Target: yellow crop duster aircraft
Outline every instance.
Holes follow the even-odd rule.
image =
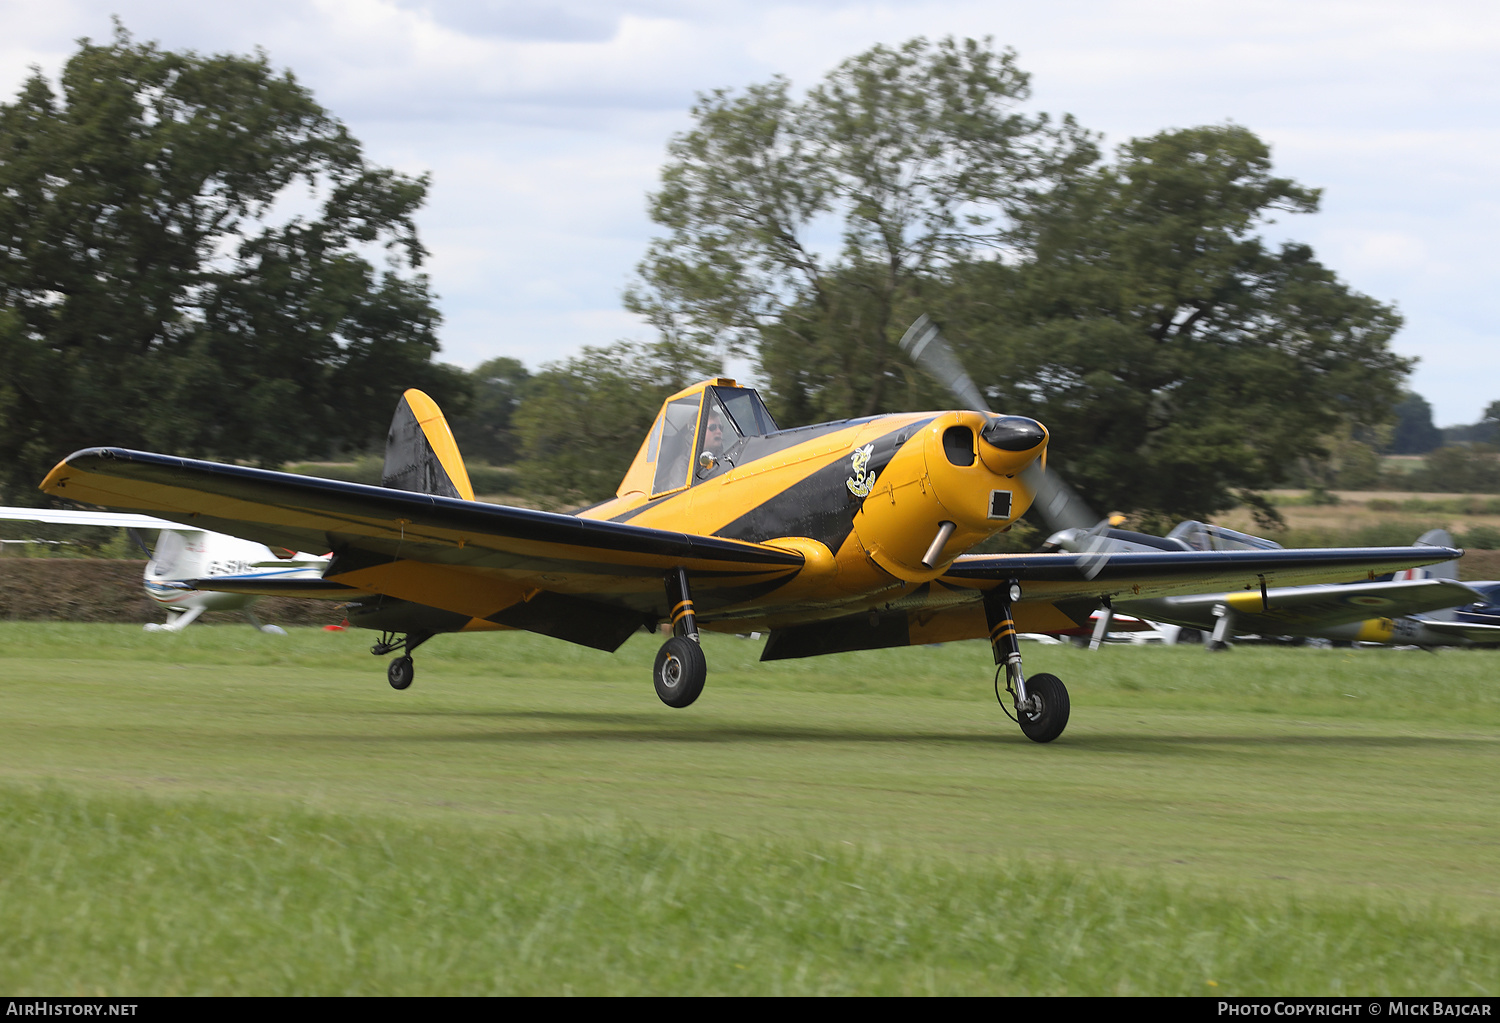
[[[672,624],[653,669],[657,695],[671,707],[687,707],[700,695],[707,673],[698,630],[769,633],[763,660],[989,637],[1022,731],[1038,743],[1056,739],[1069,719],[1069,694],[1053,674],[1025,677],[1015,634],[1076,628],[1113,599],[1359,579],[1455,557],[1462,552],[1432,547],[1308,550],[1114,551],[1104,540],[1079,552],[965,556],[967,549],[1010,525],[1038,499],[1055,529],[1070,525],[1068,492],[1044,471],[1048,432],[1032,418],[991,414],[925,317],[906,338],[909,352],[968,396],[969,410],[893,414],[781,430],[755,391],[724,378],[703,381],[667,398],[613,499],[569,515],[476,502],[457,445],[438,407],[421,391],[406,391],[391,427],[383,488],[114,448],[82,449],[59,464],[40,486],[58,498],[135,511],[288,549],[333,553],[322,580],[230,584],[238,592],[352,599],[350,623],[383,631],[373,653],[402,652],[388,667],[391,685],[404,690],[413,678],[411,651],[437,633],[519,628],[611,652],[637,631]]]

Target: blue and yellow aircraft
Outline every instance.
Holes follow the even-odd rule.
[[[387,669],[391,686],[404,690],[413,680],[412,650],[438,633],[517,628],[612,652],[636,631],[672,627],[654,662],[655,692],[669,707],[687,707],[698,698],[708,674],[698,630],[768,633],[763,660],[989,637],[1021,730],[1038,743],[1061,735],[1071,710],[1067,690],[1053,674],[1024,675],[1016,634],[1076,628],[1112,599],[1240,589],[1265,594],[1267,586],[1361,579],[1455,557],[1462,552],[1432,547],[1300,550],[1112,551],[971,555],[964,552],[1012,524],[1038,499],[1055,524],[1067,524],[1066,492],[1045,469],[1048,431],[1033,419],[971,409],[892,414],[780,430],[756,391],[721,377],[703,381],[668,397],[612,500],[568,515],[477,502],[452,433],[437,406],[420,391],[407,391],[398,406],[388,443],[384,486],[377,487],[110,447],[79,450],[55,467],[40,487],[57,498],[135,511],[281,548],[332,553],[322,580],[242,582],[236,592],[326,597],[350,602],[350,623],[382,631],[372,653],[400,652]],[[923,329],[908,346],[919,362],[945,350],[935,328]]]

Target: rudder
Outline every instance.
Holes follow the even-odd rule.
[[[475,499],[473,489],[453,434],[437,404],[422,391],[413,388],[405,391],[398,405],[388,434],[381,485],[389,488],[471,501]]]
[[[1424,573],[1427,578],[1432,578],[1459,581],[1458,561],[1448,561],[1441,563],[1427,566]],[[1433,529],[1421,535],[1416,542],[1419,545],[1427,545],[1449,547],[1455,546],[1455,541],[1446,529]]]

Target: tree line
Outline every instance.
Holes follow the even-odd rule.
[[[1052,461],[1095,504],[1162,518],[1206,517],[1241,502],[1275,518],[1261,491],[1284,483],[1301,464],[1329,457],[1331,439],[1383,429],[1411,365],[1389,346],[1402,321],[1391,306],[1352,290],[1303,243],[1269,244],[1259,232],[1278,215],[1316,212],[1320,192],[1274,173],[1267,145],[1248,129],[1232,124],[1168,130],[1103,151],[1098,137],[1071,119],[1026,113],[1029,82],[1012,53],[980,40],[917,40],[856,55],[800,96],[785,79],[701,96],[690,128],[673,140],[650,209],[662,232],[645,256],[626,302],[657,326],[661,347],[683,363],[713,366],[731,354],[756,360],[773,412],[789,423],[951,404],[896,348],[903,330],[922,311],[934,315],[994,408],[1039,418],[1052,430]]]

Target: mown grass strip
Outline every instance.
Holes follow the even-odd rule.
[[[1500,971],[1500,928],[1431,907],[1405,911],[1362,903],[1172,885],[1052,864],[965,861],[885,852],[876,847],[734,839],[708,834],[661,834],[630,827],[557,830],[551,835],[523,836],[291,810],[274,812],[9,786],[0,797],[0,987],[13,994],[961,994],[1494,994]]]

